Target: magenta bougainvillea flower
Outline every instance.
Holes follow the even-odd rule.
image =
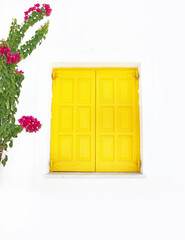
[[[10,50],[11,49],[7,47],[7,45],[4,46],[0,46],[0,57],[4,58],[3,59],[4,62],[6,57],[6,62],[9,64],[15,63],[15,64],[19,62],[20,60],[20,54],[18,53],[12,54]]]
[[[43,11],[39,8],[37,8],[36,11],[42,13]]]
[[[51,9],[49,4],[43,4],[44,9],[45,7],[46,12],[46,16],[50,16],[50,15],[52,11],[52,9]]]
[[[35,118],[32,116],[23,116],[18,120],[20,124],[24,129],[25,127],[26,132],[36,132],[40,129],[42,125],[41,125],[40,121],[37,120],[37,118]]]
[[[35,7],[39,8],[40,6],[40,4],[38,3],[34,5]]]
[[[16,68],[14,72],[16,73],[23,74],[25,73],[21,70],[20,71],[17,69]]]
[[[24,11],[25,17],[24,15],[24,20],[27,21],[29,17],[29,14],[34,11],[41,13],[45,12],[44,11],[43,6],[45,9],[46,17],[50,16],[50,15],[52,11],[52,9],[51,9],[49,4],[43,4],[42,10],[41,11],[40,4],[38,3],[33,6],[35,7],[30,7],[25,13]]]

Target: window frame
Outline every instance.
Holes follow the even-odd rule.
[[[47,151],[48,159],[41,159],[40,163],[37,159],[39,160],[39,147],[36,145],[40,142],[39,139],[36,139],[35,144],[35,178],[35,182],[40,183],[38,184],[46,186],[46,182],[51,184],[50,179],[56,179],[51,182],[55,182],[54,186],[59,185],[57,179],[62,178],[127,178],[125,179],[132,178],[145,178],[146,174],[144,170],[143,145],[143,113],[142,90],[142,85],[143,79],[146,83],[147,79],[147,76],[150,76],[149,82],[150,85],[152,82],[152,75],[151,77],[152,71],[152,63],[151,59],[143,58],[143,56],[139,54],[139,55],[133,58],[140,61],[126,62],[128,61],[122,62],[64,62],[50,63],[50,67],[45,59],[46,64],[49,68],[46,72],[48,77],[49,72],[50,91],[49,95],[50,107],[50,111],[49,122],[47,126],[47,135],[49,132],[49,139],[47,139],[48,146],[50,146],[51,124],[51,112],[52,90],[52,72],[53,68],[62,67],[92,67],[96,68],[101,67],[131,67],[138,68],[139,76],[139,101],[140,109],[139,107],[140,119],[140,145],[141,165],[141,169],[140,173],[96,173],[98,172],[92,173],[83,173],[77,172],[71,173],[57,172],[51,173],[49,165],[50,161],[50,151]],[[38,88],[37,94],[39,97],[39,92],[43,88],[42,83]],[[42,75],[41,71],[42,71],[47,67],[42,67],[39,72],[41,77]],[[37,107],[37,111],[39,114],[39,107]],[[152,94],[150,87],[149,94]]]

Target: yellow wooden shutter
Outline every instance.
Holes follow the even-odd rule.
[[[95,69],[91,68],[59,68],[53,70],[53,89],[52,112],[51,150],[51,171],[63,171],[120,172],[140,172],[140,150],[139,117],[138,70],[135,68],[99,68]]]
[[[137,69],[123,68],[125,69],[101,69],[96,71],[96,172],[136,172],[140,171],[139,134],[139,103]]]
[[[52,121],[51,146],[51,171],[95,171],[95,70],[66,69],[60,68],[58,69],[54,69],[53,76],[53,86]]]

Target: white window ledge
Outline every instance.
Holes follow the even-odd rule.
[[[141,173],[121,173],[103,172],[50,172],[46,174],[46,178],[128,178],[146,178],[144,177],[146,176]]]

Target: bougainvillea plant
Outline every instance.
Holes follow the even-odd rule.
[[[49,22],[48,21],[36,31],[33,37],[22,45],[22,41],[28,29],[36,23],[46,17],[50,16],[52,10],[49,4],[36,4],[27,10],[24,14],[24,21],[20,26],[17,22],[17,19],[13,19],[7,40],[1,40],[0,43],[0,161],[4,167],[8,159],[8,155],[3,152],[7,152],[8,147],[12,148],[13,144],[13,139],[25,128],[26,132],[37,132],[41,127],[41,123],[35,118],[31,116],[24,116],[18,120],[19,124],[16,124],[15,113],[16,115],[18,100],[20,95],[20,91],[22,86],[22,82],[24,79],[24,73],[22,70],[18,70],[18,63],[32,53],[32,51],[36,48],[38,44],[40,45],[48,32]]]

